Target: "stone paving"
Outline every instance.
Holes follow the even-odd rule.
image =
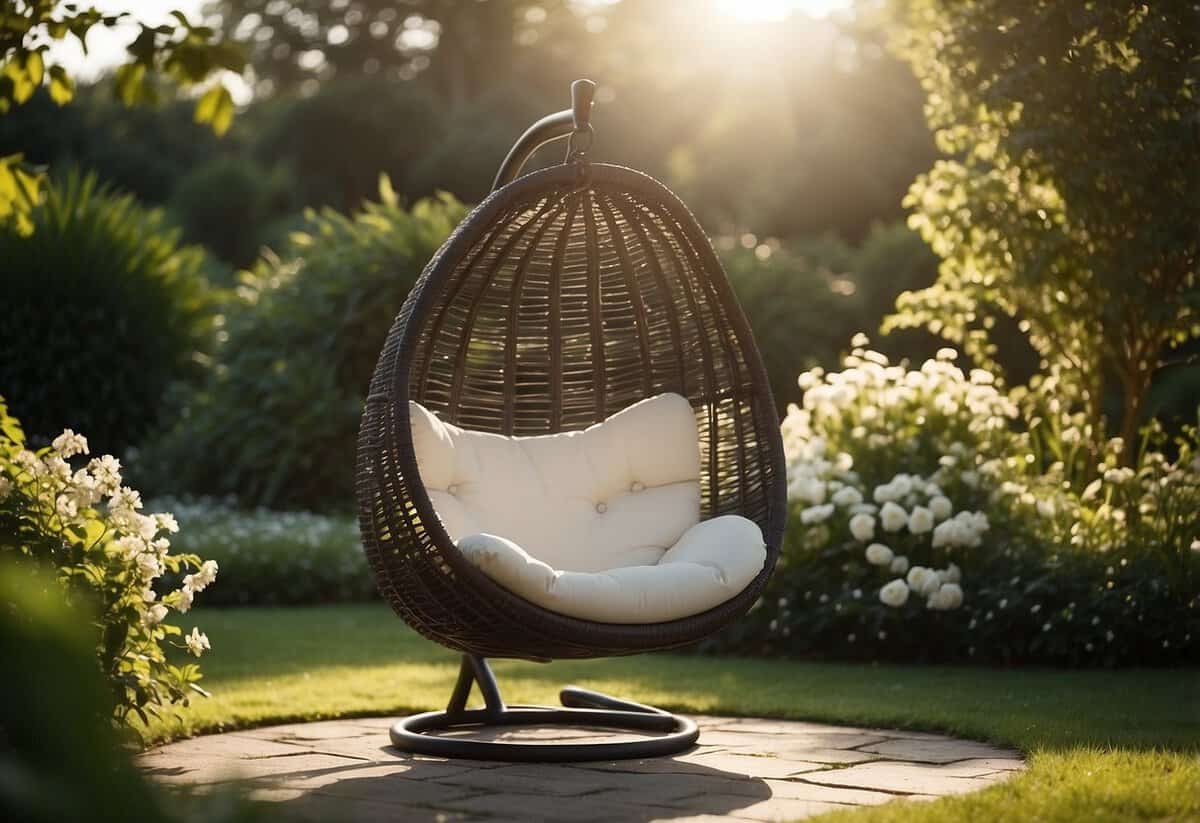
[[[1016,751],[932,734],[759,719],[695,717],[701,728],[699,744],[683,754],[667,758],[556,765],[449,760],[401,753],[389,746],[388,731],[392,718],[356,719],[279,726],[201,737],[164,746],[141,755],[140,763],[151,775],[168,784],[204,787],[235,780],[257,798],[277,804],[280,818],[307,821],[610,821],[756,821],[793,820],[847,807],[916,801],[977,790],[1005,779],[1024,767]],[[627,735],[604,730],[523,729],[491,733],[489,740],[515,736],[551,741],[586,735],[593,740],[629,739]]]

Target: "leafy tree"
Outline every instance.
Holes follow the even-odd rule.
[[[97,27],[113,27],[128,20],[128,14],[105,14],[93,7],[55,0],[10,0],[0,5],[0,116],[26,102],[44,85],[55,103],[65,106],[74,96],[75,83],[63,66],[46,63],[51,43],[74,36],[85,50],[87,33]],[[117,97],[127,106],[157,102],[160,93],[157,79],[164,78],[182,87],[202,83],[223,69],[240,73],[245,66],[241,51],[235,44],[219,39],[215,29],[191,22],[182,12],[174,11],[174,22],[155,25],[141,24],[140,32],[128,47],[129,59],[114,72]],[[41,196],[44,179],[39,170],[25,163],[21,153],[0,157],[0,222],[13,221],[22,232],[32,231],[30,212]],[[219,135],[229,128],[234,109],[231,94],[225,85],[217,82],[196,100],[195,120],[210,124]]]
[[[998,316],[1016,317],[1042,359],[1044,375],[1031,383],[1052,410],[1055,403],[1083,414],[1095,443],[1105,437],[1104,399],[1108,383],[1119,386],[1122,400],[1117,429],[1124,438],[1126,462],[1134,456],[1139,420],[1153,377],[1176,346],[1200,334],[1197,258],[1200,248],[1200,6],[1193,3],[1096,2],[1083,4],[1035,0],[907,0],[899,11],[904,26],[897,43],[928,93],[926,112],[944,158],[914,183],[905,202],[913,210],[909,221],[943,259],[935,286],[902,296],[889,327],[924,326],[965,347],[978,363],[991,364],[995,350],[989,331]]]
[[[194,123],[194,100],[173,99],[157,107],[128,108],[115,96],[111,77],[80,88],[69,106],[59,107],[44,88],[28,101],[0,118],[0,156],[22,152],[26,163],[48,167],[52,178],[75,167],[86,169],[145,203],[164,204],[171,197],[177,181],[195,169],[209,163],[223,151],[236,152],[240,148],[234,132],[218,138],[208,125]]]

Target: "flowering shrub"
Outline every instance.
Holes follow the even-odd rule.
[[[97,656],[114,692],[117,719],[124,722],[132,711],[144,721],[170,704],[186,703],[189,691],[199,691],[200,669],[194,662],[176,665],[168,661],[165,646],[172,646],[198,657],[209,648],[208,638],[195,627],[186,636],[179,627],[165,623],[170,612],[187,613],[196,595],[213,583],[218,564],[191,554],[171,554],[168,535],[179,531],[171,513],[143,514],[139,492],[122,485],[121,464],[111,456],[96,457],[73,469],[90,450],[86,438],[68,429],[39,451],[26,449],[23,432],[0,397],[0,551],[27,556],[57,568],[58,578],[71,600],[90,600],[96,611]],[[160,595],[154,584],[165,574],[182,575],[179,587]]]
[[[1151,431],[1136,468],[1118,468],[1124,444],[1114,440],[1089,477],[1072,446],[1071,421],[1032,419],[1021,412],[1021,394],[1004,392],[988,371],[958,369],[954,350],[944,349],[916,370],[891,365],[859,336],[842,372],[808,371],[798,381],[805,392],[802,406],[791,406],[783,427],[792,514],[781,564],[759,609],[719,643],[772,652],[889,659],[977,659],[1084,664],[1161,663],[1197,658],[1200,647],[1200,476],[1194,432],[1172,446],[1174,460],[1165,455],[1161,434]]]
[[[175,544],[180,549],[216,559],[221,566],[222,582],[206,599],[206,605],[290,605],[371,600],[376,596],[376,587],[361,546],[357,525],[351,516],[326,515],[303,511],[239,510],[229,502],[210,499],[154,501],[175,513],[183,529]]]

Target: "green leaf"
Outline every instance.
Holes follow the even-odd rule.
[[[35,88],[40,87],[44,79],[45,73],[45,67],[43,58],[40,51],[33,51],[26,56],[25,65],[25,70],[30,81]]]
[[[198,123],[209,123],[215,133],[219,136],[224,134],[231,124],[234,112],[234,106],[231,94],[223,84],[219,84],[208,90],[197,102],[194,120]]]
[[[0,223],[12,221],[20,235],[32,234],[33,224],[30,218],[31,211],[40,200],[46,175],[33,172],[22,164],[22,154],[0,157]],[[8,433],[9,429],[5,427],[4,432]]]
[[[52,100],[59,105],[64,105],[72,100],[75,92],[75,83],[62,66],[55,65],[49,68],[50,84],[49,92]]]
[[[19,104],[28,100],[36,90],[36,86],[32,83],[26,67],[26,62],[19,55],[5,62],[0,75],[8,78],[11,84],[11,97]]]
[[[120,66],[115,73],[114,80],[118,98],[127,106],[134,106],[146,97],[145,86],[146,66],[141,63],[135,62]]]

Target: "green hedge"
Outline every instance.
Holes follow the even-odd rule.
[[[180,532],[171,540],[177,552],[196,552],[219,563],[219,580],[204,592],[205,605],[292,605],[370,600],[376,596],[376,588],[363,551],[354,519],[347,515],[328,516],[302,511],[239,510],[230,502],[203,499],[188,501],[164,499],[153,501],[154,509],[173,512],[180,525]]]

